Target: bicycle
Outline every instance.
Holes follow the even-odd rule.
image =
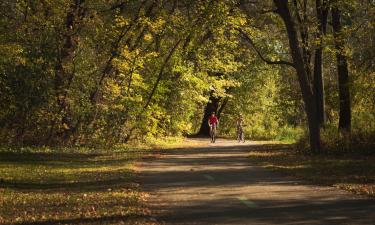
[[[237,140],[239,143],[242,142],[244,143],[245,141],[245,137],[244,133],[243,128],[242,126],[238,127],[237,128]]]
[[[215,143],[216,139],[216,125],[210,125],[210,133],[211,143]]]

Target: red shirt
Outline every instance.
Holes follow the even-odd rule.
[[[211,125],[215,124],[215,126],[218,122],[218,118],[215,116],[210,116],[209,119],[209,124]]]

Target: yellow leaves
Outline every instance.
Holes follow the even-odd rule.
[[[161,31],[161,30],[165,24],[167,22],[162,18],[157,18],[156,20],[151,22],[151,20],[148,24],[152,31],[158,32],[156,31]]]
[[[359,194],[365,194],[370,196],[375,197],[375,185],[370,183],[371,184],[360,184],[347,183],[343,183],[339,184],[333,185],[339,188]]]
[[[69,128],[69,126],[65,123],[63,123],[62,127],[64,128],[62,129],[68,130]]]
[[[151,34],[147,34],[144,36],[144,40],[147,41],[151,41],[153,38]]]
[[[237,27],[242,27],[246,25],[247,23],[247,19],[245,15],[239,15],[237,16],[230,16],[228,17],[228,21],[232,26]]]
[[[229,79],[216,79],[211,77],[211,89],[215,91],[214,94],[215,96],[222,97],[231,97],[231,95],[227,93],[227,91],[226,90],[231,87],[234,87],[239,86],[239,82],[235,80]]]
[[[144,80],[141,74],[137,73],[133,73],[132,78],[132,86],[136,88],[140,88],[143,89],[147,88],[145,86]]]
[[[17,180],[13,183],[28,184],[21,189],[7,188],[4,192],[0,191],[0,224],[7,224],[31,222],[35,221],[36,224],[43,223],[46,221],[59,221],[69,219],[82,217],[86,218],[101,217],[107,215],[121,215],[138,214],[142,215],[142,210],[138,203],[141,199],[141,194],[136,190],[137,186],[130,182],[131,165],[130,157],[137,157],[126,154],[104,154],[99,156],[82,154],[68,153],[63,156],[60,154],[52,154],[48,157],[44,155],[38,160],[37,154],[32,157],[34,163],[30,164],[27,159],[17,159],[17,163],[5,162],[1,162],[0,168],[13,175],[10,180]],[[39,174],[35,175],[37,171],[45,171],[42,181],[35,179]],[[107,182],[115,180],[117,181],[114,183]]]
[[[122,88],[121,87],[118,83],[113,80],[108,80],[105,85],[104,90],[104,95],[107,100],[113,101],[120,96],[121,96],[122,92]]]
[[[138,48],[133,49],[135,50],[131,50],[126,46],[125,46],[121,49],[121,53],[120,57],[116,58],[114,61],[114,63],[119,70],[125,74],[129,74],[132,72],[137,72],[137,70],[144,68],[144,65],[151,60],[152,60],[157,57],[158,57],[159,53],[153,51],[147,52],[145,52]],[[153,38],[151,34],[146,34],[143,39],[147,39],[152,40],[152,37]]]
[[[14,62],[12,63],[16,63],[24,65],[26,64],[26,59],[22,56],[23,52],[23,47],[17,44],[0,44],[0,56],[2,59],[3,60],[8,60]]]
[[[125,18],[122,16],[116,16],[115,20],[115,24],[119,27],[123,27],[129,25],[130,20],[126,18]]]
[[[114,97],[118,97],[121,93],[121,89],[119,85],[119,84],[112,82],[112,83],[109,87],[113,96]]]

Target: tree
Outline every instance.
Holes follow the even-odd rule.
[[[364,125],[369,132],[374,127],[373,96],[373,24],[368,18],[375,14],[373,2],[362,1],[355,4],[351,1],[306,0],[222,1],[205,0],[171,1],[145,0],[137,1],[95,0],[95,5],[83,0],[15,1],[5,0],[0,3],[0,139],[2,143],[29,145],[65,145],[76,144],[87,145],[124,143],[133,139],[142,140],[156,137],[207,132],[207,116],[214,110],[220,117],[220,132],[230,135],[233,130],[233,120],[241,112],[251,125],[246,128],[253,137],[271,139],[286,131],[299,131],[308,126],[312,151],[320,151],[320,127],[324,120],[325,111],[328,119],[325,124],[328,128],[338,120],[341,130],[357,130]],[[333,31],[326,28],[331,17]],[[339,79],[333,76],[337,71]]]
[[[334,35],[334,40],[336,49],[337,69],[338,76],[339,94],[339,103],[340,107],[339,116],[339,128],[341,131],[350,133],[351,129],[351,108],[350,85],[349,74],[347,58],[345,54],[345,48],[344,41],[342,35],[341,12],[336,1],[332,6],[332,24]]]
[[[318,43],[319,43],[315,51],[314,64],[314,94],[316,98],[318,118],[319,125],[323,125],[325,122],[325,105],[324,96],[325,98],[324,89],[323,64],[323,48],[324,44],[323,42],[326,32],[328,16],[329,8],[327,0],[316,0],[315,4],[318,24],[318,29],[316,36]]]
[[[71,65],[73,61],[74,55],[78,45],[77,41],[79,29],[84,18],[86,9],[84,6],[85,0],[80,0],[70,4],[70,5],[65,18],[65,22],[61,36],[61,43],[59,47],[59,54],[57,57],[57,62],[55,68],[55,86],[57,109],[56,117],[52,122],[50,130],[50,134],[48,138],[49,143],[54,134],[56,126],[62,127],[62,134],[57,135],[62,135],[64,140],[67,140],[72,130],[73,124],[71,124],[70,106],[67,98],[69,87],[75,75],[74,66]]]
[[[307,117],[309,132],[310,143],[310,147],[312,152],[320,152],[321,150],[320,130],[318,116],[318,112],[316,106],[316,99],[314,94],[314,90],[312,85],[308,59],[309,58],[308,53],[304,48],[308,47],[306,45],[307,41],[304,39],[304,35],[308,35],[304,31],[300,31],[302,38],[302,44],[298,38],[297,29],[298,29],[290,11],[289,4],[289,0],[272,0],[277,8],[276,12],[282,19],[285,25],[288,37],[289,45],[291,54],[298,78],[301,91],[305,106],[305,110]]]
[[[312,152],[317,152],[321,151],[321,147],[319,119],[317,104],[317,99],[323,98],[323,90],[321,82],[317,82],[316,88],[318,93],[314,88],[311,65],[311,49],[309,37],[310,37],[309,18],[308,14],[309,10],[308,6],[308,1],[292,1],[291,3],[287,0],[274,0],[273,3],[276,8],[269,10],[261,10],[261,13],[275,13],[280,16],[286,29],[286,33],[292,61],[291,63],[286,60],[272,60],[266,59],[256,47],[253,40],[245,35],[244,35],[248,41],[254,48],[262,60],[269,64],[274,64],[292,66],[295,70],[297,75],[302,97],[305,107],[309,132],[310,146]],[[321,77],[320,71],[322,62],[319,62],[320,54],[318,50],[316,61],[317,77]]]

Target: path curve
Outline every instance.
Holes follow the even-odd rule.
[[[149,193],[148,204],[153,216],[158,222],[167,224],[279,224],[375,224],[375,201],[333,188],[307,184],[298,180],[289,178],[278,173],[251,164],[247,157],[250,150],[259,144],[254,143],[238,144],[233,141],[219,140],[214,144],[206,144],[202,147],[182,149],[159,151],[160,157],[146,159],[138,166],[144,191]]]

